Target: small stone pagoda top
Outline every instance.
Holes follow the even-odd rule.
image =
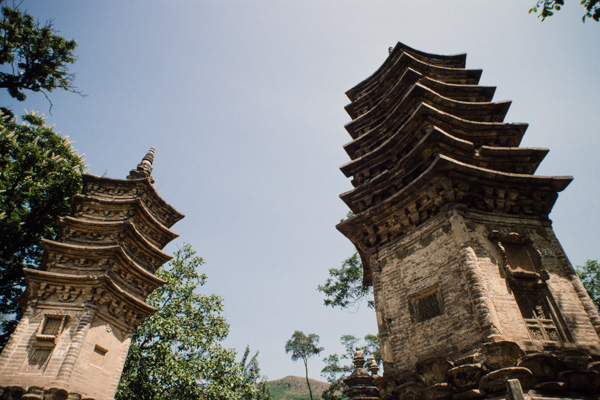
[[[346,93],[352,102],[345,108],[353,120],[345,126],[353,140],[343,146],[351,160],[340,168],[352,181],[353,189],[340,196],[355,215],[337,226],[364,254],[380,245],[403,235],[449,207],[465,207],[482,211],[515,215],[534,215],[547,218],[558,195],[571,181],[571,177],[546,177],[533,174],[547,153],[547,148],[518,148],[528,124],[503,122],[510,105],[509,101],[492,102],[495,87],[478,85],[482,70],[465,70],[466,54],[447,56],[424,53],[398,42],[378,71]],[[362,260],[365,268],[364,282],[371,284],[370,266],[367,260]]]

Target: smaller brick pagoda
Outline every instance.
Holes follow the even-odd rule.
[[[152,167],[155,149],[151,149],[136,169],[132,170],[125,181],[83,174],[83,194],[74,196],[71,215],[60,219],[60,232],[56,240],[43,240],[44,256],[40,269],[25,269],[28,282],[27,299],[24,315],[0,357],[0,399],[73,399],[106,400],[114,398],[132,336],[140,322],[157,310],[145,303],[148,293],[165,283],[154,275],[155,270],[172,257],[160,250],[178,235],[168,229],[184,216],[159,197],[153,186]]]

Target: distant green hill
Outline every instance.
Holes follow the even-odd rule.
[[[271,400],[310,400],[309,393],[305,378],[296,376],[288,376],[284,378],[266,382],[270,386]],[[316,400],[321,398],[321,393],[329,387],[328,383],[311,379],[309,379],[313,395],[313,399]]]

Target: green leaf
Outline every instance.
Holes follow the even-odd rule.
[[[195,252],[189,244],[185,244],[175,254],[168,266],[159,269],[156,275],[166,281],[165,285],[152,292],[147,300],[149,304],[159,308],[157,312],[141,323],[133,339],[116,396],[117,400],[155,400],[221,399],[268,400],[268,391],[260,386],[261,377],[256,354],[248,361],[249,347],[240,362],[235,361],[236,351],[223,347],[221,343],[228,334],[229,326],[222,315],[223,303],[219,296],[200,294],[199,290],[206,282],[207,276],[199,271],[204,262]]]
[[[60,217],[68,214],[71,208],[71,197],[80,192],[82,183],[81,173],[86,169],[83,160],[72,147],[50,127],[44,125],[42,117],[33,112],[21,117],[23,123],[19,124],[16,119],[0,114],[0,189],[2,193],[0,200],[0,237],[11,240],[0,240],[0,264],[3,268],[0,274],[0,314],[12,316],[0,322],[0,350],[5,343],[21,316],[20,298],[25,288],[25,279],[22,268],[39,268],[42,258],[41,240],[53,238],[58,229]],[[55,156],[60,158],[60,162],[53,160]]]

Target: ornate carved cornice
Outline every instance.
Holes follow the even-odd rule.
[[[177,237],[178,235],[164,226],[160,221],[156,219],[144,205],[139,198],[133,199],[119,199],[111,200],[80,195],[76,195],[73,199],[73,209],[72,216],[80,220],[93,222],[98,221],[105,222],[130,220],[137,226],[142,235],[156,246],[161,248]]]
[[[155,312],[155,308],[150,306],[143,301],[123,290],[107,276],[94,276],[65,274],[53,272],[28,269],[23,269],[28,282],[28,292],[30,301],[42,301],[46,304],[55,303],[74,304],[99,307],[115,318],[124,320],[128,324],[136,326],[145,318]]]
[[[342,199],[355,214],[360,212],[382,201],[399,190],[426,170],[438,155],[442,154],[461,162],[473,164],[475,166],[505,172],[527,174],[532,174],[547,153],[548,149],[509,147],[505,148],[484,146],[476,148],[473,143],[455,137],[436,127],[432,127],[418,143],[404,156],[395,163],[390,163],[389,168],[370,179],[361,180],[356,188],[340,195]]]
[[[185,216],[165,202],[158,194],[148,178],[122,180],[83,174],[83,195],[92,196],[111,200],[114,199],[132,199],[139,198],[152,215],[164,225],[169,228]]]
[[[353,242],[356,247],[368,253],[370,248],[374,248],[402,236],[435,216],[449,206],[456,205],[482,211],[514,215],[547,217],[557,198],[557,192],[562,191],[571,181],[572,177],[550,177],[500,172],[463,163],[439,154],[429,168],[401,189],[380,202],[337,225],[338,229]]]
[[[124,249],[135,261],[148,270],[153,272],[160,266],[171,259],[172,256],[163,252],[146,239],[131,221],[117,222],[97,222],[91,223],[67,216],[61,219],[60,224],[61,233],[59,237],[62,242],[68,242],[77,243],[83,245],[95,243],[107,245],[120,244]]]
[[[119,245],[105,246],[76,245],[72,243],[64,243],[47,240],[43,240],[42,245],[45,251],[45,255],[42,269],[52,272],[76,274],[83,272],[89,275],[107,275],[124,290],[129,290],[135,295],[142,299],[146,298],[150,292],[166,282],[157,277],[135,262]]]

